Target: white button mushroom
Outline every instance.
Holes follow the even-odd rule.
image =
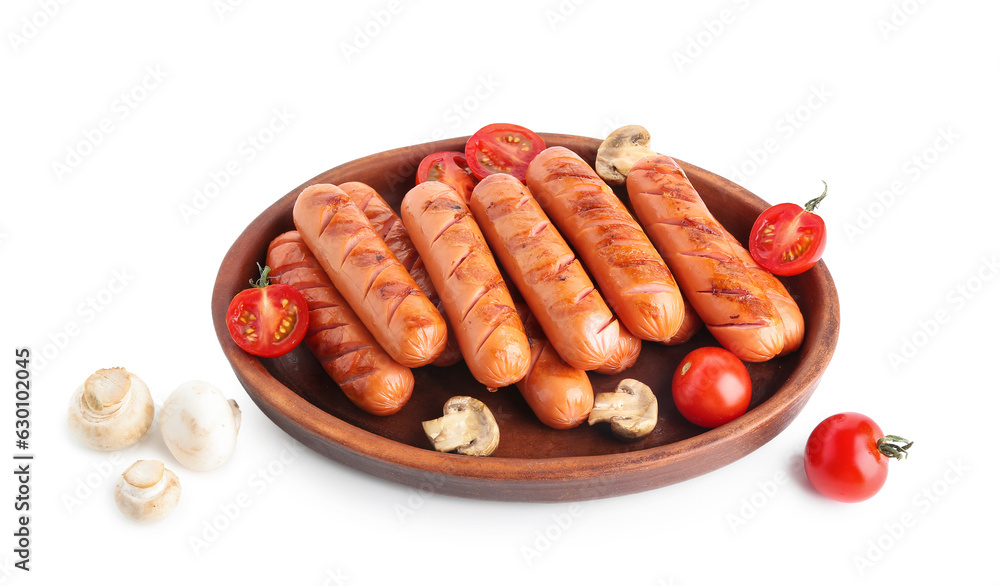
[[[499,427],[489,408],[479,400],[465,396],[456,396],[448,400],[444,406],[444,416],[434,420],[422,422],[425,433],[437,451],[446,452],[456,451],[460,454],[476,456],[490,456],[499,444]]]
[[[172,392],[163,405],[159,421],[163,439],[173,456],[185,467],[199,471],[207,471],[217,468],[227,461],[234,451],[241,420],[241,412],[235,401],[227,399],[219,389],[204,381],[190,381],[181,385]]]
[[[132,445],[139,441],[151,425],[154,415],[154,404],[148,388],[142,380],[125,369],[119,367],[99,370],[90,376],[72,395],[68,411],[68,426],[77,440],[91,448],[106,451],[122,449]]]
[[[649,386],[634,379],[623,379],[614,392],[596,394],[594,405],[587,422],[591,425],[600,422],[610,422],[612,434],[624,441],[637,441],[649,435],[653,430],[658,420],[658,405],[656,397]]]
[[[169,515],[175,508],[180,498],[181,490],[179,480],[175,474],[164,466],[162,462],[155,460],[141,460],[136,462],[126,470],[118,480],[114,490],[114,500],[120,511],[131,520],[141,523],[150,523],[158,521]]]
[[[644,127],[636,125],[628,125],[614,130],[602,143],[597,152],[595,169],[599,176],[609,185],[618,186],[625,184],[627,175],[634,165],[641,159],[656,153],[649,148],[650,135]]]

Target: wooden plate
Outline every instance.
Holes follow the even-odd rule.
[[[824,263],[784,282],[804,313],[806,333],[801,349],[788,356],[748,366],[753,381],[753,396],[749,413],[713,431],[697,427],[683,419],[672,404],[670,382],[674,370],[685,354],[696,347],[717,344],[704,330],[686,345],[671,347],[645,342],[638,363],[620,376],[591,375],[595,393],[612,390],[621,378],[632,377],[647,383],[659,397],[660,419],[652,435],[635,444],[616,441],[604,426],[554,430],[538,422],[514,386],[490,394],[473,379],[465,366],[416,368],[414,393],[409,403],[393,417],[367,415],[348,401],[304,346],[278,359],[259,359],[241,351],[230,338],[224,318],[230,300],[256,275],[256,263],[264,261],[270,240],[293,227],[291,210],[298,193],[309,184],[361,181],[372,186],[397,209],[401,198],[413,184],[416,167],[424,156],[435,151],[464,151],[465,137],[411,146],[362,158],[331,169],[296,188],[267,209],[244,230],[224,258],[213,290],[212,311],[217,337],[240,382],[260,409],[290,435],[325,456],[378,477],[429,491],[480,499],[544,502],[593,499],[640,492],[678,482],[712,471],[744,456],[779,434],[798,414],[816,387],[833,353],[839,331],[839,307],[835,285]],[[501,443],[493,456],[484,459],[432,451],[419,422],[439,417],[445,400],[463,393],[482,399],[494,413],[501,428]],[[724,178],[679,161],[715,216],[744,243],[755,218],[768,204]],[[542,134],[549,146],[562,145],[575,151],[593,165],[600,140],[567,135]]]

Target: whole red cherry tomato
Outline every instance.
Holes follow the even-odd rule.
[[[249,281],[253,287],[242,291],[235,296],[228,308],[226,320],[229,332],[236,343],[244,350],[256,356],[267,357],[280,356],[294,349],[304,338],[308,330],[308,306],[305,297],[294,286],[283,284],[269,284],[269,267],[259,268],[261,273],[258,281]]]
[[[785,276],[797,275],[809,269],[819,261],[824,251],[827,238],[825,223],[821,217],[813,212],[827,193],[826,187],[822,195],[806,203],[805,208],[793,203],[778,204],[767,209],[761,213],[751,229],[749,244],[751,256],[762,266],[773,274]]]
[[[881,489],[887,479],[889,458],[904,459],[913,443],[898,436],[884,435],[878,425],[870,418],[861,414],[848,412],[831,416],[821,422],[809,436],[805,450],[805,470],[811,484],[822,494],[832,499],[843,502],[858,502],[871,498]]]
[[[752,386],[747,368],[735,354],[722,348],[714,347],[702,347],[691,352],[683,359],[673,375],[672,390],[674,402],[682,416],[696,425],[709,428],[714,428],[729,422],[746,412],[751,400]]]

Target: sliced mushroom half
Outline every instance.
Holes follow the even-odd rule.
[[[446,452],[456,451],[460,454],[476,456],[490,456],[498,446],[500,437],[499,427],[493,415],[486,405],[474,398],[466,396],[456,396],[448,400],[444,406],[444,416],[438,419],[422,422],[423,429],[437,451]]]
[[[657,154],[649,148],[650,134],[644,127],[637,125],[627,125],[615,130],[603,141],[598,150],[596,161],[596,170],[599,176],[610,185],[617,186],[624,185],[628,174],[637,161],[645,157]]]
[[[650,387],[634,379],[623,379],[614,392],[599,393],[595,397],[595,403],[588,420],[590,425],[601,422],[610,422],[612,433],[618,438],[625,441],[637,441],[649,435],[654,429],[658,419],[658,407],[657,400]]]

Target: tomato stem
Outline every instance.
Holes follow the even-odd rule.
[[[258,280],[250,279],[250,286],[257,288],[266,288],[269,284],[269,280],[273,278],[269,274],[271,269],[266,265],[262,267],[258,261],[257,266],[260,276]]]
[[[913,444],[913,442],[899,436],[893,435],[887,435],[877,440],[876,445],[879,452],[886,456],[899,460],[905,459],[908,455],[907,451]]]
[[[819,203],[827,196],[827,192],[828,188],[827,183],[823,180],[824,186],[824,190],[822,194],[818,197],[808,201],[803,208],[808,212],[813,212],[817,208]]]

